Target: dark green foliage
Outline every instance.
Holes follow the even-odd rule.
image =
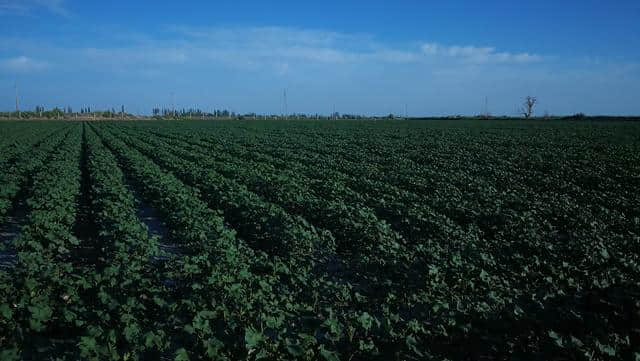
[[[18,175],[3,174],[0,201],[0,217],[9,212],[19,194],[26,194],[29,218],[20,236],[9,244],[18,254],[16,267],[0,268],[0,359],[181,360],[452,360],[501,359],[640,360],[640,124],[631,122],[381,121],[187,122],[33,123],[33,129],[10,123],[0,125],[13,138],[0,141],[1,161]],[[160,214],[169,231],[166,240],[151,236],[137,216],[135,197],[140,197]],[[86,240],[76,234],[79,197],[89,196],[96,235]],[[88,191],[81,188],[81,174],[88,174]],[[80,162],[83,148],[87,163]]]

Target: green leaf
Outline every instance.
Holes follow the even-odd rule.
[[[193,334],[195,331],[194,327],[192,325],[188,324],[184,326],[184,331],[190,334]]]
[[[373,317],[371,316],[366,312],[363,312],[357,319],[361,326],[367,331],[370,329],[373,323]]]
[[[335,352],[327,350],[324,347],[324,345],[321,345],[319,348],[320,353],[323,358],[327,361],[340,361],[338,354]]]
[[[7,319],[11,319],[13,313],[11,309],[8,304],[3,304],[1,305],[0,306],[0,313],[3,317]]]
[[[181,348],[177,350],[175,356],[174,361],[189,361],[190,359],[188,355],[188,353],[185,348]]]
[[[52,310],[49,306],[45,305],[46,306],[31,306],[28,308],[31,313],[30,326],[33,330],[38,332],[43,331],[46,327],[42,324],[51,319],[52,314]]]
[[[365,351],[367,352],[371,351],[375,349],[375,345],[372,340],[370,340],[370,339],[366,341],[362,340],[359,341],[359,348],[361,351]]]
[[[161,307],[166,306],[167,303],[162,299],[156,296],[154,296],[153,299],[154,303]]]
[[[564,343],[561,335],[552,330],[550,330],[549,332],[548,330],[548,335],[553,339],[556,345],[562,348],[564,348]]]
[[[262,349],[255,355],[255,360],[259,360],[268,358],[269,356],[268,352],[266,350]]]
[[[489,274],[483,269],[482,268],[480,275],[481,280],[485,281],[485,282],[489,280]]]
[[[48,306],[44,305],[46,306],[30,306],[28,310],[32,312],[32,317],[40,321],[45,321],[49,320],[52,314],[52,309]]]
[[[147,348],[151,348],[154,344],[156,337],[154,333],[152,332],[147,332],[145,335],[145,345]]]
[[[418,348],[417,349],[418,344],[417,340],[411,335],[408,335],[410,336],[407,336],[405,342],[408,348],[418,355],[420,356],[424,356],[423,355]]]
[[[223,348],[224,344],[219,340],[214,337],[212,337],[208,339],[203,341],[207,350],[206,352],[210,359],[215,360],[219,354],[219,350]]]
[[[94,354],[97,350],[98,346],[96,341],[95,338],[87,336],[82,336],[78,345],[80,349],[82,355],[86,357]]]
[[[245,329],[245,339],[246,347],[248,350],[255,349],[258,345],[263,339],[264,337],[262,333],[258,331],[251,327]]]
[[[20,354],[18,350],[18,349],[13,348],[15,349],[9,349],[1,351],[0,352],[0,360],[7,361],[16,361],[20,360]]]
[[[616,352],[615,348],[609,345],[604,345],[596,341],[596,344],[598,348],[601,352],[610,356],[616,356]]]
[[[572,335],[570,338],[572,344],[578,347],[582,347],[584,346],[583,342],[579,339]]]
[[[134,342],[139,332],[139,328],[134,324],[130,324],[125,327],[124,332],[125,338],[130,342]]]
[[[287,350],[292,356],[297,357],[304,355],[304,350],[301,346],[296,343],[295,343],[290,339],[286,339],[285,341]]]

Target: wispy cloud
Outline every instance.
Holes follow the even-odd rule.
[[[42,61],[37,60],[24,56],[19,56],[17,57],[0,60],[0,70],[8,72],[23,73],[27,73],[44,70],[49,67],[49,63]]]
[[[22,2],[17,1],[5,0],[0,0],[0,15],[10,14],[17,15],[25,15],[29,13],[30,7],[26,4]]]
[[[177,54],[183,54],[180,63],[189,61],[206,60],[246,69],[257,69],[272,68],[276,73],[283,74],[283,64],[287,63],[287,71],[294,70],[298,65],[321,64],[345,64],[350,65],[377,63],[406,64],[433,64],[438,62],[447,66],[453,65],[449,58],[460,60],[463,65],[469,63],[483,65],[538,62],[543,60],[542,56],[526,53],[497,52],[494,47],[460,46],[444,46],[436,43],[414,44],[388,44],[377,41],[371,36],[366,34],[349,34],[330,31],[302,29],[283,27],[208,27],[168,26],[166,30],[167,39],[155,43],[147,39],[142,46],[134,46],[129,49],[131,58],[141,60],[149,56],[149,63],[158,63],[151,57],[160,52],[165,52],[170,55],[167,59],[171,59]],[[171,51],[162,50],[154,51],[150,49],[140,51],[142,47],[155,47],[154,43],[159,48],[171,47]],[[126,52],[128,49],[118,49],[114,52]]]
[[[638,66],[623,68],[621,63],[602,64],[548,54],[539,55],[533,50],[527,52],[482,45],[446,45],[436,42],[387,42],[366,34],[348,34],[329,31],[279,27],[186,27],[173,26],[132,36],[124,30],[111,32],[91,47],[63,45],[54,41],[0,37],[0,75],[37,72],[42,84],[55,84],[58,79],[78,85],[78,98],[88,102],[123,102],[130,98],[140,102],[162,102],[172,90],[179,90],[187,104],[231,104],[257,111],[278,111],[276,89],[291,88],[290,99],[300,110],[324,112],[336,102],[341,111],[387,114],[412,104],[416,112],[427,114],[474,113],[483,110],[485,96],[492,100],[491,113],[510,114],[525,94],[535,94],[550,112],[568,113],[589,110],[582,100],[570,101],[577,88],[587,93],[583,99],[598,99],[592,104],[608,104],[603,112],[616,113],[616,108],[637,92]],[[89,81],[97,87],[88,90],[83,86]],[[625,69],[623,75],[613,76],[621,69]],[[610,88],[604,95],[597,89]]]
[[[64,16],[69,16],[70,13],[65,6],[65,0],[0,0],[0,15],[14,15],[23,16],[32,15],[37,10],[43,9],[57,15]]]
[[[25,40],[7,39],[4,47],[0,44],[0,50],[8,54],[19,52],[27,56],[35,55],[34,49],[47,47],[46,58],[56,63],[63,63],[55,54],[66,57],[72,56],[80,62],[83,69],[88,70],[93,66],[103,71],[132,72],[161,73],[160,68],[170,71],[168,67],[190,67],[235,69],[240,71],[267,72],[277,75],[308,72],[311,68],[332,71],[340,67],[353,69],[376,66],[393,67],[413,66],[431,72],[455,70],[467,66],[497,66],[505,64],[539,63],[547,60],[541,56],[527,53],[500,52],[491,47],[467,46],[446,46],[435,43],[387,43],[379,41],[367,34],[350,34],[329,31],[279,27],[201,27],[169,26],[160,34],[131,37],[115,34],[119,41],[119,47],[57,48],[55,44],[34,44]],[[128,42],[120,41],[128,38]]]
[[[281,73],[282,61],[303,62],[334,63],[344,63],[358,61],[365,53],[372,42],[371,38],[365,35],[353,34],[345,34],[336,32],[282,27],[251,27],[203,28],[179,26],[173,26],[166,28],[169,34],[179,39],[176,41],[191,52],[200,52],[206,59],[223,62],[228,64],[249,65],[277,63]]]
[[[443,45],[436,43],[424,43],[421,48],[423,53],[429,56],[443,56],[458,59],[472,63],[522,63],[537,62],[543,60],[542,56],[534,54],[526,53],[499,52],[493,47],[461,46],[456,45],[450,46]]]
[[[244,27],[233,26],[225,27],[197,27],[172,25],[167,27],[167,32],[182,35],[186,38],[206,40],[221,45],[248,44],[259,45],[265,47],[276,45],[319,47],[331,47],[345,45],[353,46],[356,42],[362,42],[365,46],[373,41],[371,36],[364,34],[350,34],[324,30],[295,28],[291,27],[270,26],[254,27],[256,26]]]
[[[152,46],[141,46],[118,48],[86,48],[76,52],[82,58],[94,63],[117,65],[140,65],[142,66],[164,64],[183,64],[189,60],[188,50],[182,48],[167,46]]]

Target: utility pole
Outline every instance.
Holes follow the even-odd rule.
[[[485,115],[488,119],[489,116],[488,103],[488,98],[486,95],[485,100]]]
[[[405,119],[408,119],[408,106],[409,105],[405,104]]]
[[[172,102],[172,116],[176,117],[175,102],[175,93],[173,92],[171,92]]]
[[[286,87],[284,90],[284,116],[286,120],[288,117],[288,109],[287,98]]]
[[[16,83],[15,81],[15,87],[16,105],[16,112],[19,119],[21,116],[19,108],[18,91],[17,81]]]

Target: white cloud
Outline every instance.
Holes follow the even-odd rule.
[[[31,15],[36,9],[44,9],[52,13],[63,16],[69,16],[70,14],[64,5],[65,0],[0,0],[0,15],[17,15],[22,16]]]
[[[440,47],[438,44],[434,43],[427,43],[422,45],[422,51],[426,54],[431,55],[435,55],[439,53]]]
[[[112,35],[120,40],[129,39],[120,47],[60,48],[53,44],[32,44],[26,39],[8,39],[0,48],[5,54],[20,52],[26,56],[33,56],[38,49],[46,48],[47,59],[55,64],[68,63],[62,59],[72,56],[80,62],[79,66],[88,71],[95,67],[101,71],[160,73],[190,67],[258,72],[274,74],[297,74],[313,69],[335,70],[337,66],[353,70],[359,67],[391,67],[414,66],[425,70],[438,71],[457,69],[467,65],[488,66],[507,63],[531,63],[543,60],[540,56],[523,53],[497,52],[494,47],[460,46],[446,46],[435,43],[400,43],[392,44],[375,40],[372,36],[365,34],[349,34],[318,30],[311,30],[283,27],[218,27],[206,28],[198,27],[173,26],[165,28],[165,33],[158,36],[144,35],[144,41],[133,40],[123,35]]]
[[[363,49],[370,41],[366,35],[355,35],[317,30],[310,30],[282,27],[255,27],[199,28],[180,26],[172,26],[167,28],[172,37],[178,37],[177,45],[189,53],[194,54],[191,58],[195,59],[202,55],[207,59],[247,68],[261,68],[260,64],[275,68],[281,69],[281,64],[288,63],[287,69],[294,64],[302,62],[313,63],[347,63],[359,60],[363,55]]]
[[[5,0],[0,0],[0,15],[5,14],[25,15],[28,14],[30,8],[27,5],[20,2]]]
[[[96,70],[121,74],[160,74],[197,68],[201,70],[248,71],[257,73],[277,75],[289,74],[296,75],[307,74],[311,71],[337,72],[339,67],[346,72],[366,68],[375,69],[396,67],[398,71],[407,72],[410,67],[428,72],[449,71],[462,71],[464,66],[490,66],[498,64],[513,63],[523,64],[541,61],[541,56],[524,53],[498,52],[494,47],[462,46],[447,46],[436,43],[400,43],[392,44],[375,40],[372,36],[365,34],[353,34],[283,27],[202,27],[170,26],[159,36],[144,35],[144,41],[132,40],[123,35],[112,35],[120,40],[129,39],[122,47],[60,48],[53,44],[32,44],[26,39],[7,39],[4,47],[0,44],[0,50],[7,54],[19,52],[25,56],[2,61],[2,68],[11,71],[31,71],[45,69],[49,63],[30,58],[39,49],[46,48],[47,61],[58,64],[61,71],[67,68],[69,56],[76,59],[76,65],[66,70],[75,71],[81,68],[85,71]],[[51,4],[59,4],[59,1],[45,0]]]
[[[35,0],[35,3],[47,9],[53,13],[64,16],[69,16],[70,14],[69,12],[64,5],[65,0]]]
[[[349,45],[353,46],[355,42],[361,42],[366,43],[371,42],[371,37],[363,34],[349,34],[330,31],[273,26],[253,27],[200,27],[178,26],[170,26],[166,29],[171,33],[178,34],[191,39],[198,39],[203,40],[220,45],[238,45],[236,44],[270,47],[274,45],[317,47],[323,48],[344,45]]]
[[[553,113],[588,111],[581,99],[574,108],[570,104],[576,83],[586,92],[593,90],[593,110],[615,113],[637,111],[629,95],[638,93],[639,66],[631,64],[621,74],[623,63],[613,60],[608,64],[580,59],[505,50],[489,46],[453,46],[435,42],[386,42],[365,34],[351,34],[281,27],[228,27],[202,28],[174,26],[159,34],[153,30],[136,37],[120,29],[106,33],[104,41],[95,42],[95,48],[62,45],[55,41],[0,36],[0,74],[39,71],[47,80],[44,84],[56,84],[49,78],[76,83],[78,101],[97,104],[120,104],[129,98],[148,104],[166,101],[170,90],[175,89],[184,95],[184,104],[229,104],[260,112],[277,112],[279,108],[274,105],[283,88],[292,89],[288,95],[294,110],[328,112],[336,102],[340,112],[389,114],[403,111],[406,103],[413,112],[425,114],[472,114],[483,111],[485,96],[490,99],[491,113],[511,114],[523,95],[533,94],[543,99],[545,109]],[[82,85],[89,81],[99,85],[89,91]],[[56,98],[56,90],[50,90],[48,96]]]
[[[524,63],[537,62],[542,60],[541,56],[535,54],[523,53],[497,52],[494,47],[460,46],[456,45],[452,46],[447,46],[436,43],[426,43],[421,46],[422,52],[429,56],[440,56],[449,57],[462,60],[471,63]]]
[[[117,48],[88,48],[81,50],[80,55],[95,63],[115,65],[141,65],[174,64],[182,64],[188,61],[189,57],[186,49],[182,49],[178,47],[154,46],[148,46],[144,46]]]
[[[48,63],[43,61],[39,61],[25,56],[20,56],[18,57],[0,60],[0,69],[10,72],[22,73],[26,73],[38,71],[43,70],[49,67]]]
[[[215,27],[211,28],[176,26],[166,28],[170,34],[178,37],[182,44],[189,44],[192,52],[196,49],[209,49],[208,54],[215,60],[243,63],[254,61],[276,61],[280,63],[285,60],[293,60],[324,63],[359,63],[372,61],[391,63],[418,63],[432,60],[424,55],[432,57],[447,57],[459,59],[466,63],[483,64],[508,63],[525,63],[541,61],[542,56],[526,53],[499,52],[493,47],[463,46],[446,46],[436,43],[426,43],[421,46],[407,44],[391,45],[378,42],[372,36],[364,34],[348,34],[328,31],[278,27]]]

